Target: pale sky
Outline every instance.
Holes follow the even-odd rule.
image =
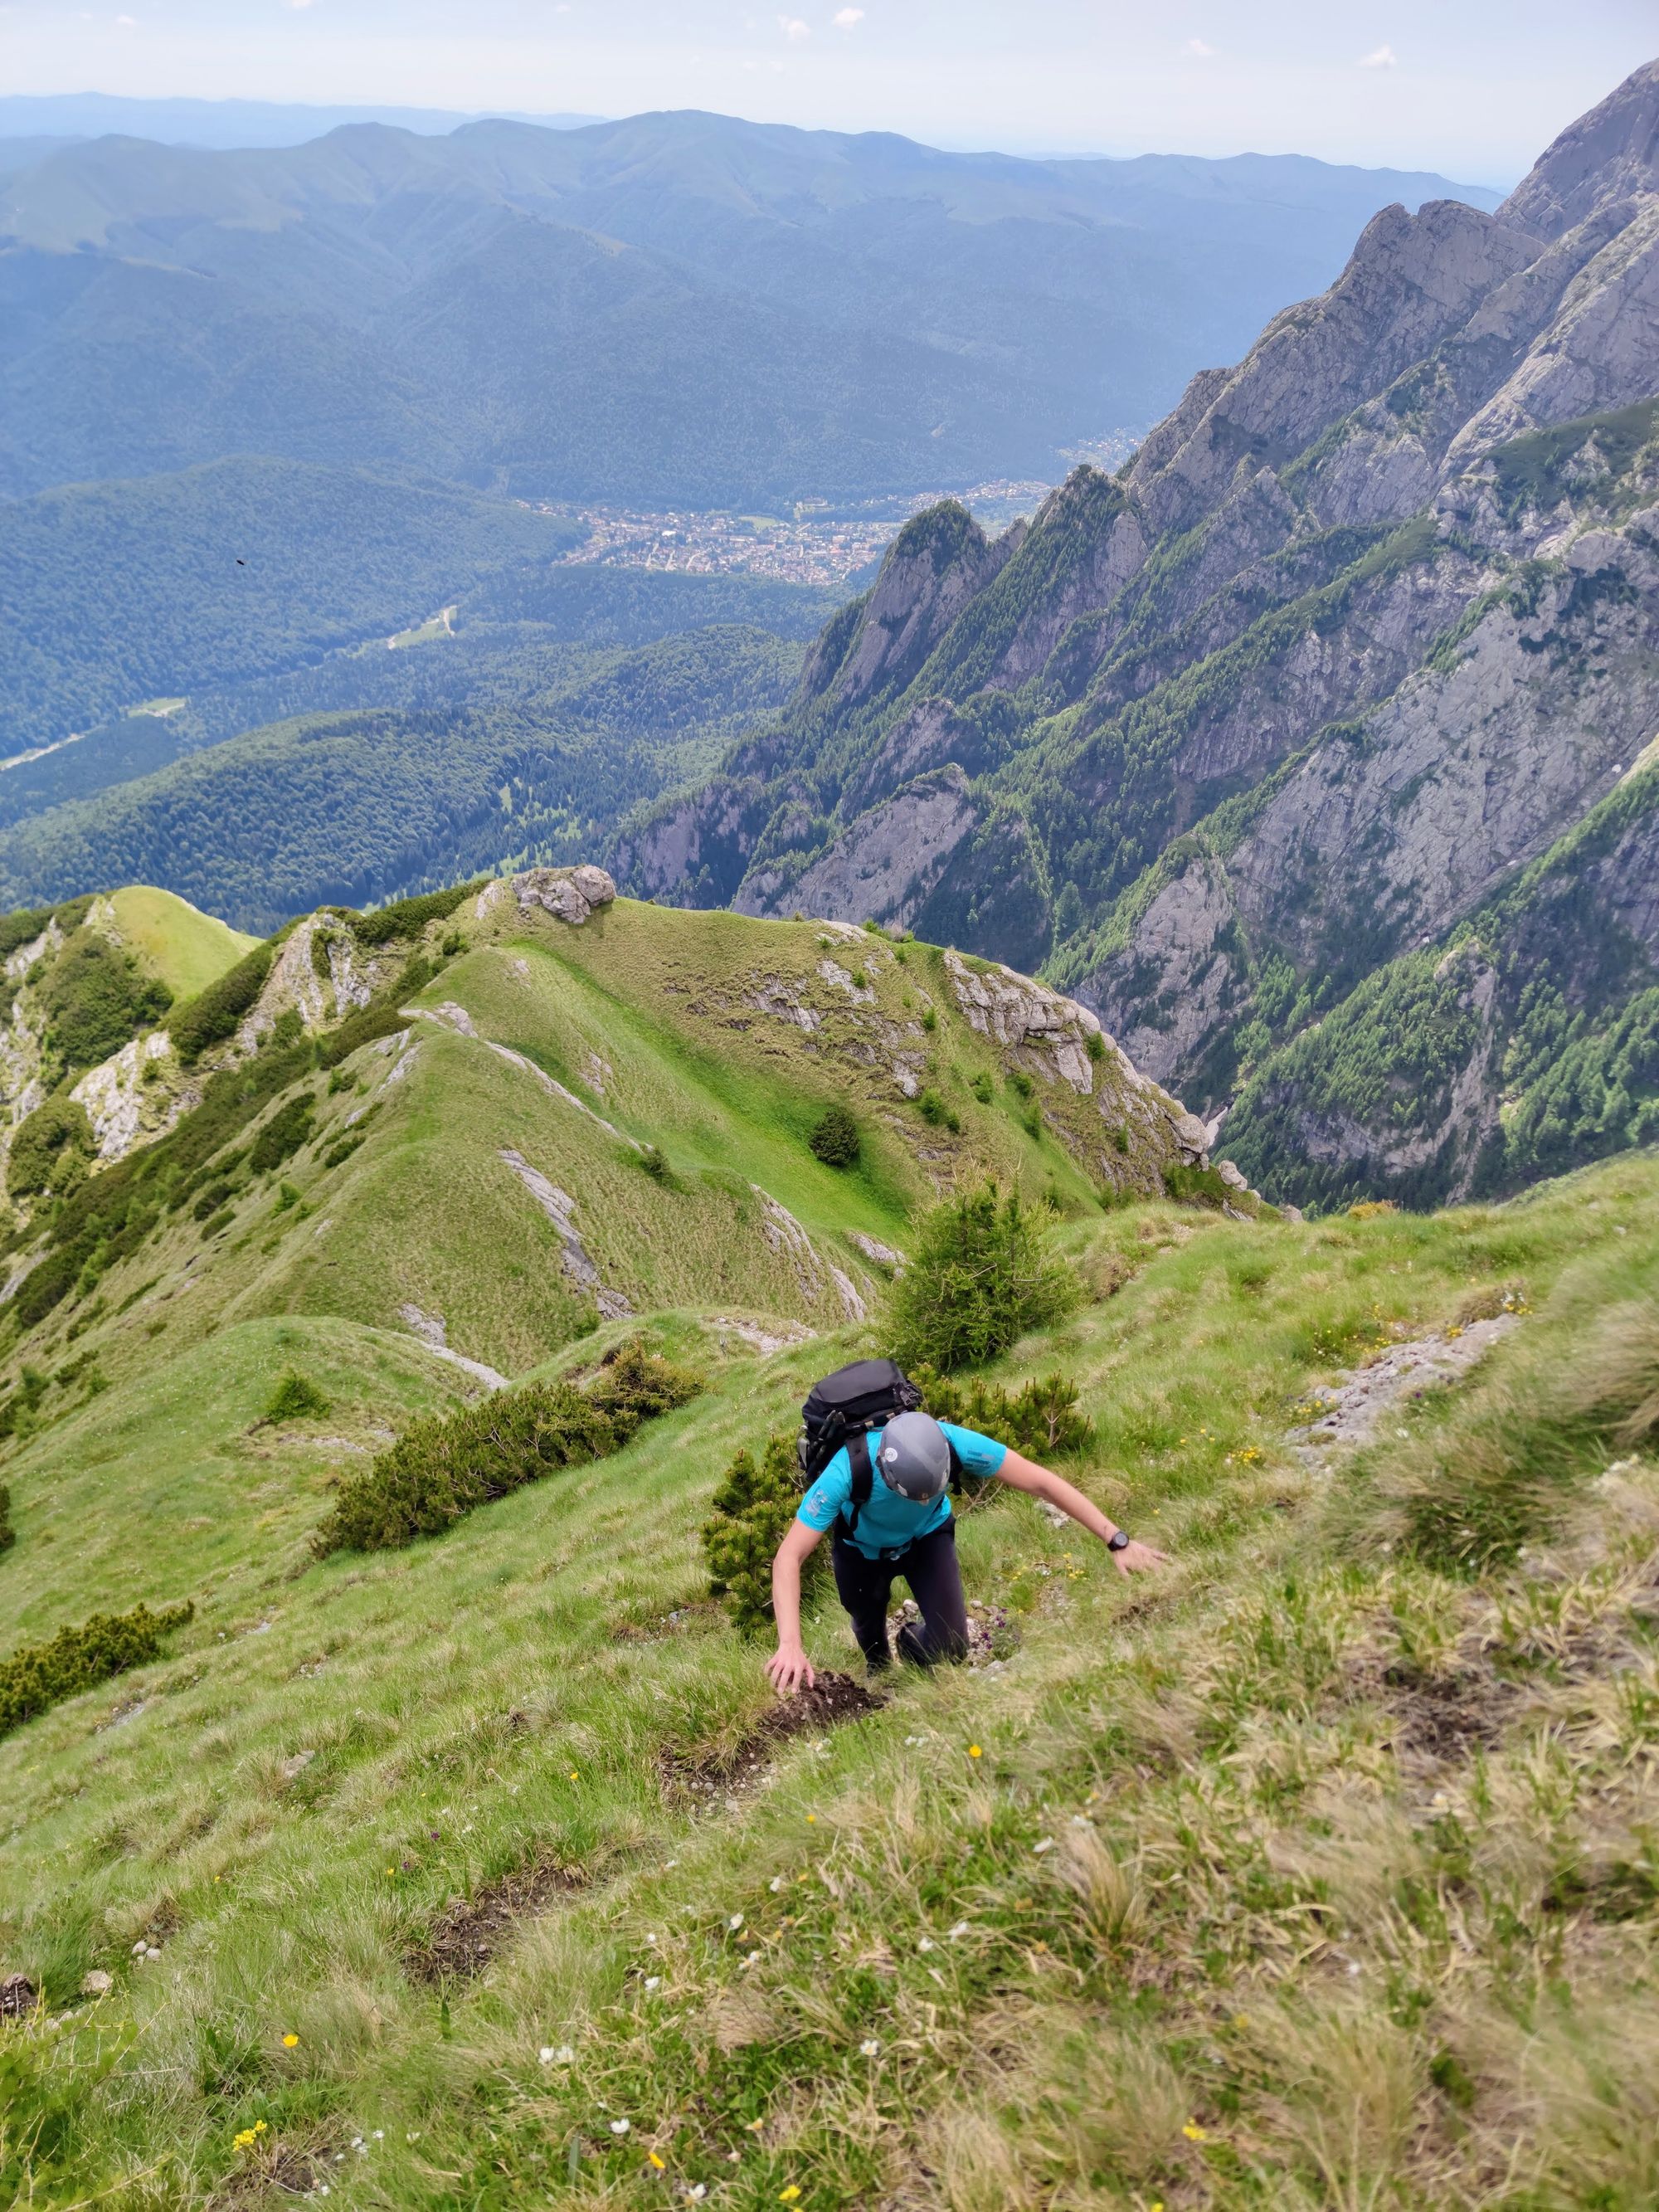
[[[787,0],[782,8],[727,0],[133,0],[83,8],[75,0],[0,0],[0,85],[9,93],[85,92],[625,113],[661,107],[698,107],[813,127],[895,130],[933,143],[1035,151],[1306,152],[1336,161],[1431,168],[1469,182],[1511,182],[1555,132],[1659,48],[1658,0]]]

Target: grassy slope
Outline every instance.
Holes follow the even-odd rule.
[[[783,1421],[836,1343],[721,1364],[692,1316],[669,1316],[662,1334],[714,1372],[714,1394],[647,1430],[616,1461],[524,1491],[407,1554],[305,1565],[297,1535],[315,1497],[317,1451],[297,1437],[266,1442],[273,1526],[251,1513],[216,1534],[210,1593],[162,1430],[143,1422],[105,1471],[102,1505],[133,1541],[88,1563],[82,1601],[208,1597],[169,1659],[50,1713],[0,1747],[12,1833],[0,1850],[0,1954],[66,2003],[88,1966],[114,1972],[116,1992],[58,2032],[13,2030],[18,2112],[58,2100],[59,2151],[34,2200],[66,2203],[131,2174],[106,2203],[169,2205],[215,2182],[245,2201],[272,2162],[230,2142],[255,2120],[351,2204],[660,2206],[699,2181],[724,2205],[999,2207],[1646,2204],[1656,2178],[1644,2046],[1650,2047],[1652,1649],[1632,1621],[1659,1516],[1652,1479],[1632,1467],[1569,1546],[1482,1591],[1381,1547],[1352,1480],[1333,1494],[1284,1445],[1297,1404],[1338,1367],[1520,1282],[1538,1314],[1446,1411],[1415,1407],[1372,1454],[1371,1482],[1466,1455],[1458,1422],[1559,1383],[1584,1305],[1654,1291],[1659,1165],[1642,1157],[1498,1210],[1253,1227],[1150,1206],[1066,1231],[1080,1261],[1139,1265],[1126,1289],[1005,1363],[1012,1376],[1060,1362],[1080,1379],[1101,1434],[1085,1486],[1176,1557],[1167,1583],[1125,1591],[1100,1555],[1010,1498],[963,1526],[969,1594],[1012,1607],[1024,1645],[1006,1672],[901,1683],[885,1713],[786,1752],[762,1793],[695,1818],[659,1787],[657,1755],[731,1742],[765,1705],[757,1654],[700,1612],[695,1530],[730,1450]],[[586,1887],[526,1923],[483,1980],[439,2004],[404,1960],[451,1898],[538,1855],[580,1869]],[[98,1405],[7,1468],[26,1516],[3,1573],[23,1609],[55,1572],[29,1515],[41,1469],[76,1464]],[[237,1361],[198,1361],[193,1449],[235,1465],[258,1396]],[[283,1347],[356,1408],[385,1340],[331,1329]],[[831,1606],[810,1633],[819,1660],[845,1663],[846,1632]],[[1447,1719],[1473,1681],[1487,1691],[1463,1735]],[[381,1380],[402,1404],[442,1377]],[[147,1934],[162,1957],[140,1971],[126,1954]],[[1589,1439],[1578,1474],[1615,1455]]]
[[[134,885],[115,892],[110,900],[124,940],[167,986],[178,1000],[196,996],[252,948],[256,939],[202,912],[173,893],[145,885]]]
[[[877,1280],[848,1231],[902,1245],[909,1209],[958,1176],[993,1173],[1069,1208],[1089,1207],[1106,1176],[1158,1189],[1160,1158],[1139,1127],[1127,1156],[1112,1144],[1117,1094],[1104,1069],[1093,1097],[1037,1080],[1037,1097],[1049,1120],[1040,1140],[1024,1127],[1024,1102],[1006,1079],[1007,1055],[962,1020],[937,951],[719,914],[689,915],[623,900],[577,931],[502,898],[481,918],[470,908],[454,918],[466,945],[412,1005],[459,1010],[477,1035],[417,1017],[402,1048],[386,1040],[354,1058],[338,1093],[313,1073],[298,1081],[318,1102],[317,1138],[277,1172],[245,1184],[209,1238],[188,1206],[164,1217],[149,1242],[99,1284],[104,1310],[89,1322],[69,1303],[11,1356],[48,1370],[90,1352],[114,1382],[230,1322],[280,1314],[335,1315],[376,1328],[406,1329],[405,1304],[445,1319],[451,1347],[511,1375],[524,1371],[574,1335],[592,1312],[563,1273],[556,1232],[501,1155],[512,1149],[574,1199],[576,1228],[602,1277],[639,1309],[713,1303],[836,1325],[850,1310],[829,1270],[838,1267],[867,1301]],[[860,1114],[866,1148],[858,1169],[839,1173],[813,1159],[805,1139],[827,1104],[839,1097]],[[879,1038],[890,1034],[915,1055],[963,1125],[933,1127],[896,1091]],[[763,1191],[797,1216],[818,1255],[806,1273],[767,1222]],[[819,1022],[811,1033],[748,1002],[765,988],[790,992]],[[867,977],[863,1001],[817,972],[830,957]],[[532,1071],[491,1051],[490,1040],[523,1055],[589,1108],[552,1096]],[[339,1165],[325,1164],[356,1117],[364,1143]],[[659,1149],[672,1180],[653,1181],[635,1146]],[[139,1291],[155,1291],[155,1309],[120,1310]],[[975,1074],[993,1079],[988,1106],[969,1088]],[[277,1205],[283,1182],[300,1203]]]

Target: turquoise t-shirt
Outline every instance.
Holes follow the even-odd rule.
[[[914,1502],[890,1487],[879,1474],[878,1455],[884,1430],[869,1431],[873,1476],[871,1497],[860,1513],[853,1544],[872,1559],[933,1532],[951,1517],[949,1490],[933,1500]],[[807,1492],[796,1518],[818,1532],[828,1531],[851,1502],[852,1470],[846,1447],[838,1450]],[[939,1424],[965,1470],[978,1476],[991,1477],[998,1473],[1007,1454],[1006,1444],[949,1422]]]

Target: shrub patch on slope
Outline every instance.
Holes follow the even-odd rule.
[[[556,1469],[592,1462],[620,1449],[645,1421],[688,1401],[705,1387],[700,1377],[649,1352],[636,1338],[605,1365],[585,1391],[566,1382],[542,1383],[501,1394],[459,1413],[417,1422],[364,1473],[343,1484],[337,1505],[313,1540],[319,1557],[344,1547],[366,1551],[397,1547],[422,1536],[443,1533],[467,1513]]]
[[[0,1665],[0,1737],[52,1706],[130,1668],[158,1657],[165,1638],[192,1617],[195,1607],[188,1602],[153,1613],[143,1604],[124,1615],[96,1614],[79,1626],[66,1626],[47,1643],[21,1648]]]

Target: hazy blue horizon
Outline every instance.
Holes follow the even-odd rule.
[[[0,73],[12,94],[74,94],[94,82],[108,96],[246,100],[337,106],[617,117],[667,108],[696,108],[811,128],[890,131],[945,149],[1066,157],[1298,153],[1354,166],[1431,171],[1468,184],[1511,184],[1555,134],[1649,57],[1658,42],[1651,0],[1584,0],[1568,21],[1540,0],[1386,0],[1386,4],[1318,6],[1314,0],[1260,0],[1246,21],[1218,0],[1188,0],[1156,22],[1144,10],[1093,0],[1026,0],[1014,21],[1004,0],[872,0],[749,9],[728,0],[471,0],[463,18],[448,0],[129,0],[69,15],[58,0],[10,0],[0,8]]]
[[[443,136],[481,120],[499,119],[560,130],[576,130],[626,122],[650,113],[722,113],[699,110],[637,110],[629,114],[544,113],[501,106],[465,110],[359,102],[274,101],[232,96],[219,100],[196,95],[132,95],[86,90],[76,94],[0,95],[0,137],[92,137],[112,134],[155,137],[166,143],[222,149],[295,143],[353,123],[374,122],[424,135]],[[919,138],[908,132],[898,134],[936,150],[965,155],[999,155],[1037,161],[1129,161],[1150,158],[1221,160],[1272,158],[1331,161],[1326,155],[1247,146],[1229,155],[1195,155],[1190,149],[1121,149],[1105,147]],[[1329,165],[1433,175],[1467,187],[1507,194],[1525,171],[1518,168],[1505,177],[1457,175],[1413,163],[1368,161]],[[721,119],[759,124],[765,119],[733,113]],[[830,130],[834,125],[775,126]]]

